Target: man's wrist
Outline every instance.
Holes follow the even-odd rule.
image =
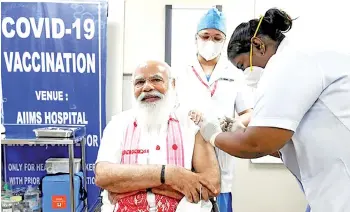
[[[172,166],[173,165],[169,165],[165,166],[164,174],[165,182],[164,184],[169,185],[171,184],[171,178],[172,170],[171,172]]]
[[[218,134],[222,133],[220,132],[216,132],[218,133],[213,134],[210,139],[209,141],[212,146],[215,147],[216,147],[215,142],[215,140]]]

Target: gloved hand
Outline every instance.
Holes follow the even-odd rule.
[[[220,126],[223,132],[226,132],[226,128],[228,124],[226,120],[226,117],[222,118],[219,118]]]
[[[220,123],[218,119],[214,119],[210,120],[204,118],[201,124],[200,125],[200,132],[205,141],[206,141],[210,142],[214,147],[215,145],[215,139],[218,134],[222,132],[222,130],[220,126]]]
[[[203,120],[203,113],[199,112],[201,111],[195,110],[190,110],[188,114],[193,122],[197,125]]]
[[[230,124],[229,125],[227,129],[231,132],[234,132],[241,129],[245,129],[246,128],[241,121],[240,121],[236,119],[233,120],[235,121]]]
[[[228,117],[224,116],[226,117],[220,119],[220,125],[223,132],[234,132],[240,129],[244,129],[246,128],[241,121],[238,120],[233,118]]]

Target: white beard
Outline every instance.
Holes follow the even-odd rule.
[[[138,124],[141,128],[143,132],[154,134],[154,133],[159,134],[161,129],[166,129],[171,112],[173,112],[175,105],[175,94],[174,90],[170,87],[167,93],[159,100],[155,102],[147,103],[149,102],[143,102],[136,100],[136,119]]]

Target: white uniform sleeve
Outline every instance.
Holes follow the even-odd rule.
[[[301,120],[317,99],[323,90],[323,73],[314,61],[306,55],[296,54],[285,55],[273,59],[273,63],[269,64],[264,72],[264,76],[258,86],[257,95],[258,95],[256,104],[254,108],[254,113],[249,126],[260,126],[273,127],[291,130],[295,132]]]
[[[119,116],[113,117],[112,119],[107,125],[104,130],[102,140],[101,140],[97,158],[96,163],[101,162],[103,162],[120,163],[121,159],[121,147],[123,139],[123,131],[124,127],[122,118],[119,114]]]
[[[252,91],[247,85],[245,80],[244,79],[243,72],[242,75],[242,79],[240,79],[239,86],[239,91],[237,92],[237,96],[235,102],[236,113],[240,113],[246,110],[251,109],[253,108],[254,104],[254,97]]]

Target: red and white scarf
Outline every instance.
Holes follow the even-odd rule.
[[[166,146],[167,164],[169,164],[183,167],[185,166],[184,155],[184,150],[183,139],[181,129],[178,119],[174,116],[169,116],[166,141]],[[122,155],[121,164],[138,164],[138,154],[149,154],[149,149],[140,149],[139,146],[141,131],[140,127],[137,127],[136,119],[134,122],[128,125],[125,136],[122,151]],[[118,208],[117,212],[149,212],[149,206],[147,200],[147,193],[142,191],[130,196],[123,198],[118,201]],[[157,211],[160,212],[170,212],[175,211],[179,201],[173,198],[161,195],[156,194],[155,196]],[[160,147],[157,145],[155,150],[159,150]]]

